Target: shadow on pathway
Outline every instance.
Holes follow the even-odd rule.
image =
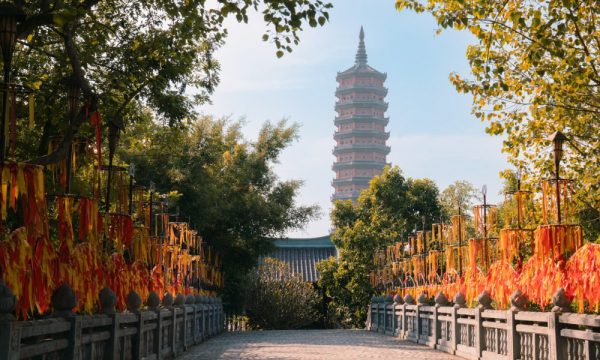
[[[376,359],[413,360],[429,359],[434,360],[454,360],[460,358],[419,345],[379,334],[360,330],[299,330],[295,331],[259,331],[236,333],[226,333],[210,340],[185,353],[181,358],[186,360],[197,359],[278,359],[319,360]]]

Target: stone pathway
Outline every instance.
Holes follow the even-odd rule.
[[[194,359],[262,359],[337,360],[362,359],[411,360],[456,360],[460,358],[413,343],[396,339],[392,337],[361,330],[299,330],[297,331],[260,331],[233,333],[226,333],[209,340],[182,354],[181,359],[189,360]]]

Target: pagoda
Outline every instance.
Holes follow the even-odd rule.
[[[363,189],[367,188],[371,179],[375,176],[381,174],[382,170],[387,163],[386,157],[391,148],[385,144],[390,134],[384,130],[389,120],[385,115],[388,105],[384,100],[387,93],[384,83],[387,75],[376,70],[367,64],[367,57],[364,40],[364,32],[361,26],[359,37],[359,43],[354,66],[337,74],[338,86],[336,92],[337,101],[335,107],[337,114],[334,122],[336,127],[334,137],[336,144],[333,153],[336,158],[332,168],[335,173],[335,177],[332,183],[335,190],[332,200],[356,200]]]

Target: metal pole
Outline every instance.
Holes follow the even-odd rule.
[[[9,90],[10,70],[10,66],[5,63],[4,66],[4,89],[2,104],[3,102],[2,111],[2,119],[0,129],[0,162],[4,162],[6,155],[6,144],[5,140],[6,134],[5,130],[7,118],[6,120],[7,111],[8,95]]]
[[[489,264],[489,252],[488,248],[487,229],[487,209],[486,194],[484,191],[483,196],[483,208],[484,212],[483,221],[483,226],[484,248],[484,260],[485,270],[487,271]]]
[[[559,157],[555,154],[555,162],[556,184],[556,193],[557,215],[557,223],[561,225],[561,211],[560,190],[560,177],[559,175],[560,161]]]
[[[132,175],[130,175],[129,188],[129,215],[132,215],[133,211],[133,184],[134,176]]]
[[[459,207],[458,230],[458,251],[459,271],[459,278],[462,274],[462,257],[461,252],[462,234],[461,229],[462,225],[461,224],[462,221],[461,208],[459,203]]]

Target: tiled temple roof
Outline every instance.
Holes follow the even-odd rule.
[[[302,275],[304,280],[308,282],[316,282],[318,279],[318,273],[316,269],[316,264],[331,257],[336,257],[336,249],[328,236],[318,238],[296,239],[293,238],[281,239],[275,241],[276,250],[267,256],[287,263],[293,272]]]

